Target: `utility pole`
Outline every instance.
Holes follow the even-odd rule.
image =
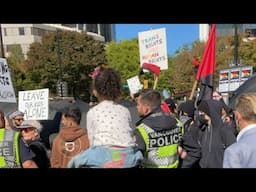
[[[2,34],[2,28],[0,23],[0,36],[1,50],[1,57],[4,58],[5,58],[4,48]]]
[[[61,55],[62,53],[60,44],[61,42],[61,36],[60,31],[58,28],[57,30],[56,38],[57,42],[57,52],[58,56],[59,72],[59,77],[57,83],[57,92],[60,97],[67,97],[68,95],[68,89],[67,82],[63,81],[63,75],[62,64]]]
[[[237,24],[234,24],[234,62],[235,66],[238,66],[238,33]]]
[[[63,79],[62,64],[61,56],[60,41],[60,31],[61,30],[57,29],[57,52],[58,56],[59,70],[59,80],[62,81]]]
[[[61,56],[60,41],[60,31],[61,30],[57,29],[56,40],[57,38],[57,53],[58,57],[59,71],[59,77],[57,83],[57,91],[59,96],[62,97],[63,97],[63,80],[62,65]]]

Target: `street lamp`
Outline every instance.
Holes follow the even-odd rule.
[[[237,24],[234,24],[234,63],[236,67],[238,64],[238,33]]]
[[[58,56],[59,70],[59,80],[62,81],[63,79],[62,64],[61,57],[60,42],[60,31],[61,30],[57,29],[57,52]]]
[[[63,81],[63,77],[62,64],[61,56],[60,41],[60,31],[61,30],[57,29],[57,36],[56,34],[57,42],[57,52],[58,56],[59,70],[59,77],[57,83],[57,92],[60,97],[67,97],[68,95],[68,93],[67,82]]]

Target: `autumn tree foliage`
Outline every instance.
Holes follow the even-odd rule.
[[[26,72],[26,78],[30,79],[35,89],[36,88],[49,88],[53,95],[56,91],[56,87],[57,81],[61,79],[68,83],[69,93],[71,96],[78,97],[85,97],[88,101],[89,95],[89,89],[91,81],[90,73],[95,68],[98,63],[106,62],[105,55],[105,46],[104,42],[95,40],[84,32],[83,33],[64,31],[60,31],[56,33],[51,33],[44,36],[41,43],[34,43],[30,46],[30,50],[27,55],[28,57],[24,67]]]

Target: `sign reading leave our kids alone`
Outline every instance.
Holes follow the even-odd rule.
[[[161,28],[159,29],[152,30],[141,32],[140,31],[138,35],[139,39],[139,43],[140,59],[140,64],[147,63],[155,64],[155,65],[159,66],[161,70],[165,70],[168,69],[168,59],[167,55],[166,36],[166,30],[165,28]]]
[[[19,91],[19,103],[18,107],[20,111],[24,112],[24,119],[27,120],[47,120],[48,118],[48,110],[49,106],[48,103],[49,93],[49,89],[40,89],[36,90],[24,91]]]

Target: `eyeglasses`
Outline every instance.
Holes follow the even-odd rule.
[[[25,119],[22,118],[18,119],[20,118],[14,118],[14,120],[19,121],[23,121]]]

